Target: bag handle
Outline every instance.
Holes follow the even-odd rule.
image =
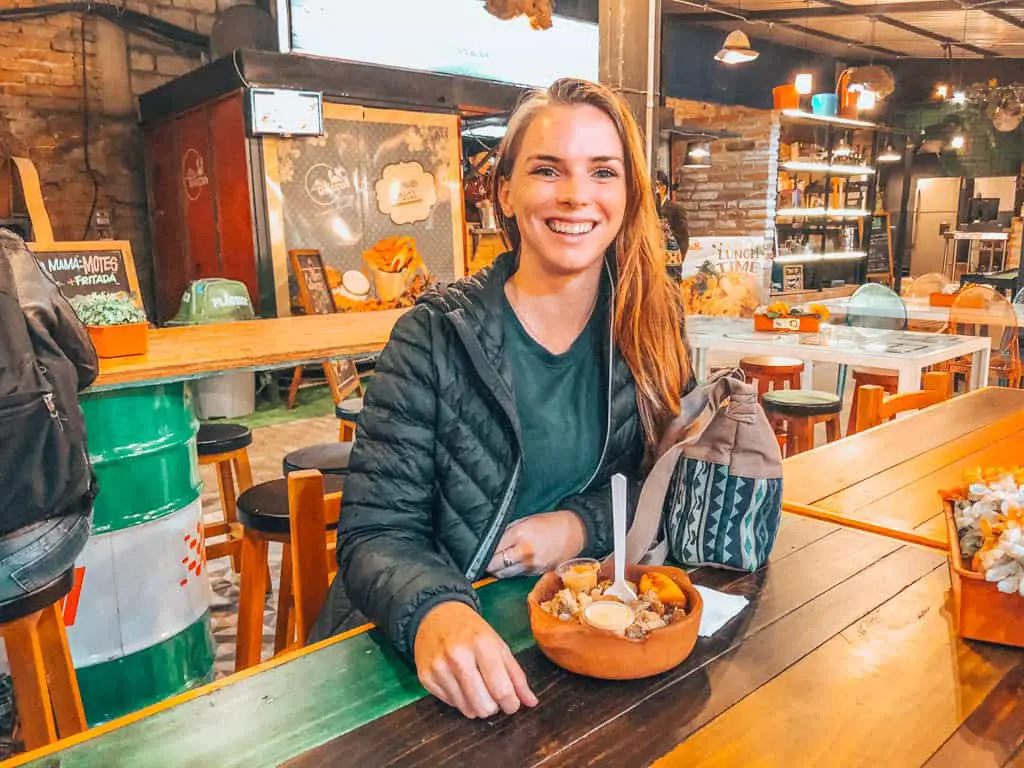
[[[742,421],[751,420],[756,413],[757,395],[747,383],[741,369],[727,369],[715,373],[709,379],[682,398],[680,412],[670,423],[664,433],[658,448],[659,457],[644,482],[632,525],[627,535],[626,546],[627,563],[638,563],[655,542],[661,523],[664,502],[679,456],[685,448],[697,442],[703,435],[726,400],[730,416]]]

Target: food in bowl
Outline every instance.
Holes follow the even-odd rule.
[[[666,575],[657,573],[644,573],[638,583],[630,583],[630,587],[638,594],[638,600],[628,605],[604,593],[613,583],[610,579],[598,580],[599,564],[570,561],[555,569],[563,586],[551,599],[540,603],[541,609],[563,621],[581,623],[612,632],[630,640],[643,640],[653,631],[665,627],[686,615],[686,597],[681,588]]]

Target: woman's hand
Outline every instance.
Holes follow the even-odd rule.
[[[534,515],[515,522],[507,528],[498,544],[487,571],[501,579],[525,573],[539,574],[552,569],[560,563],[579,555],[586,543],[586,530],[580,517],[572,511],[562,510]]]
[[[485,718],[503,711],[509,715],[515,712],[522,706],[535,707],[538,700],[530,689],[524,673],[507,645],[473,608],[460,601],[443,602],[429,611],[419,624],[414,645],[414,656],[420,682],[432,694],[470,718]]]

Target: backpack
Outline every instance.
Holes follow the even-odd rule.
[[[96,371],[96,355],[88,334],[48,273],[26,247],[20,237],[0,229],[0,536],[55,516],[83,511],[81,503],[88,503],[96,496],[95,478],[87,452],[84,418],[77,399],[77,392],[92,382]]]
[[[682,397],[680,413],[664,432],[656,454],[658,458],[643,485],[634,521],[627,538],[627,562],[662,563],[668,558],[687,566],[713,566],[748,572],[756,570],[768,560],[780,524],[782,496],[782,459],[777,440],[757,397],[756,387],[745,382],[741,370],[727,370],[718,372]],[[656,537],[660,542],[651,549]]]

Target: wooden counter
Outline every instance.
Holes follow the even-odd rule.
[[[106,389],[146,382],[178,381],[228,371],[265,369],[317,362],[327,359],[377,351],[383,348],[395,323],[407,309],[374,312],[292,317],[149,330],[149,351],[145,355],[100,360],[100,374],[91,390]]]

